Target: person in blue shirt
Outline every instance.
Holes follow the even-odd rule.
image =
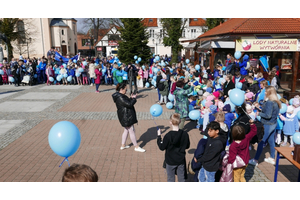
[[[47,79],[46,76],[45,72],[47,64],[47,61],[43,58],[39,65],[38,64],[40,71],[40,79],[42,83],[45,83]]]
[[[249,60],[249,56],[246,54],[243,58],[243,62],[241,63],[238,62],[237,68],[238,67],[240,68],[240,72],[242,76],[246,76],[248,73],[246,67],[247,69],[247,63]]]
[[[74,63],[70,69],[70,75],[72,76],[72,80],[71,84],[76,85],[77,84],[75,74],[75,65]]]

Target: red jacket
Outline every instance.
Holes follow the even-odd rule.
[[[95,73],[97,78],[95,80],[95,84],[100,84],[101,81],[102,71],[100,71],[97,69],[95,69]]]
[[[239,155],[245,163],[247,165],[249,162],[250,157],[249,152],[249,147],[250,141],[257,133],[257,127],[254,124],[250,125],[250,131],[240,143],[236,143],[234,140],[230,146],[229,150],[229,154],[228,163],[231,164],[235,161],[236,157],[236,155]]]

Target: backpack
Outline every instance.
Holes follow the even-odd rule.
[[[252,144],[258,143],[263,139],[264,133],[264,127],[262,123],[263,122],[261,122],[257,120],[255,120],[254,123],[256,125],[257,129],[257,135],[254,136],[250,142]]]
[[[164,82],[159,82],[157,88],[160,90],[158,91],[163,91],[165,88]]]

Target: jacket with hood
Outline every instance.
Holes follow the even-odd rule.
[[[243,58],[243,62],[241,63],[237,63],[240,65],[238,65],[240,68],[240,74],[245,76],[246,75],[248,74],[246,67],[247,67],[247,63],[249,60],[249,56],[246,54]]]
[[[234,141],[231,144],[229,148],[229,154],[228,163],[231,164],[235,161],[237,155],[239,155],[245,163],[247,165],[249,161],[250,157],[249,150],[249,145],[251,140],[257,133],[257,127],[253,124],[251,125],[250,126],[250,130],[249,134],[245,135],[245,138],[239,143],[238,143]]]
[[[159,91],[162,96],[167,96],[168,94],[169,89],[168,86],[169,88],[168,81],[164,79],[161,79],[160,82],[160,84],[164,84],[164,90],[163,91]]]
[[[137,120],[136,113],[134,106],[134,104],[138,101],[134,98],[130,98],[125,95],[118,92],[117,92],[112,95],[112,96],[117,108],[118,119],[123,127],[129,127],[138,122]]]
[[[249,84],[248,90],[249,88],[250,92],[254,92],[252,93],[257,94],[260,89],[259,85],[257,81],[253,81],[253,83],[251,84]]]
[[[177,165],[186,164],[185,156],[186,154],[185,150],[189,148],[190,146],[190,142],[188,133],[180,129],[177,131],[169,131],[164,137],[162,141],[161,135],[157,137],[157,144],[160,150],[162,151],[166,150],[165,153],[165,158],[166,164],[171,165]]]

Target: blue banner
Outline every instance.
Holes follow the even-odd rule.
[[[56,61],[60,61],[60,58],[62,58],[64,64],[65,62],[67,64],[69,60],[69,59],[64,57],[60,54],[57,52],[55,52],[55,59]],[[78,54],[74,56],[75,57],[69,58],[73,61],[74,59],[77,60],[79,59],[79,55]]]

